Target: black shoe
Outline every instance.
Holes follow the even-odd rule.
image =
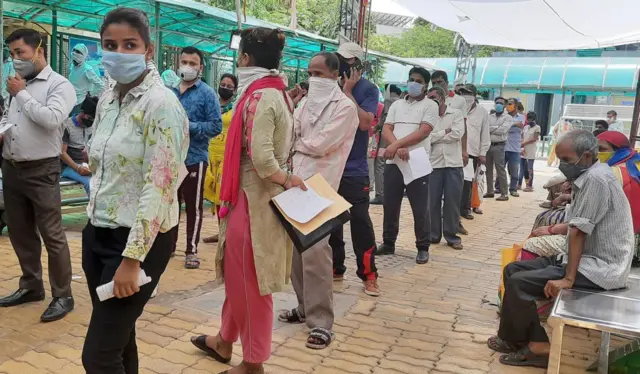
[[[429,252],[426,250],[419,250],[416,259],[416,263],[419,264],[424,264],[428,263],[429,259]]]
[[[370,202],[371,205],[383,205],[383,200],[381,198],[377,197],[374,198],[370,200]]]
[[[491,193],[487,193],[482,197],[485,198],[494,198],[495,194]]]
[[[463,235],[467,235],[469,234],[468,230],[465,229],[461,223],[459,226],[458,233]]]
[[[474,218],[474,217],[471,213],[467,213],[463,215],[461,215],[461,217],[466,219],[469,220],[473,220]]]
[[[41,316],[41,322],[51,322],[59,320],[63,318],[70,312],[74,309],[74,301],[73,297],[63,297],[61,298],[53,298],[53,299],[49,306]]]
[[[380,245],[379,245],[375,253],[377,255],[394,255],[395,253],[395,246],[384,243]]]
[[[10,307],[19,305],[30,302],[35,302],[44,300],[45,296],[44,291],[39,292],[37,291],[25,289],[19,289],[12,294],[1,299],[0,300],[0,307]]]

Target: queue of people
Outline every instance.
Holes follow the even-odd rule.
[[[307,189],[304,180],[319,173],[351,206],[351,237],[363,293],[373,297],[380,296],[376,256],[395,254],[405,191],[413,214],[417,264],[428,264],[430,246],[444,239],[453,250],[463,250],[461,218],[470,219],[483,211],[471,208],[472,183],[465,181],[463,169],[487,168],[487,199],[499,191],[498,202],[517,196],[519,187],[533,191],[533,162],[540,133],[534,112],[525,114],[516,99],[495,98],[495,112],[490,114],[478,104],[474,84],[459,85],[450,92],[447,73],[415,67],[409,72],[406,98],[396,85],[385,88],[385,104],[379,103],[380,90],[363,76],[364,51],[356,43],[343,43],[335,53],[319,52],[308,62],[309,85],[287,91],[287,78],[279,70],[286,39],[284,32],[260,27],[241,31],[236,75],[223,74],[216,91],[201,79],[205,55],[194,46],[182,49],[176,74],[160,73],[152,62],[154,51],[147,14],[132,8],[118,8],[105,15],[100,31],[104,68],[113,82],[99,98],[85,91],[81,99],[71,83],[48,66],[44,53],[46,45],[38,32],[21,28],[6,38],[17,74],[7,80],[9,122],[17,124],[2,136],[3,182],[10,238],[23,272],[17,292],[0,299],[0,306],[7,307],[44,300],[40,236],[49,255],[49,273],[53,299],[41,318],[42,322],[57,321],[73,310],[70,252],[62,226],[59,180],[63,176],[81,183],[89,196],[88,222],[82,233],[82,264],[93,306],[81,358],[87,373],[132,373],[138,371],[135,325],[177,249],[181,205],[184,201],[187,215],[185,268],[197,269],[204,199],[210,200],[219,225],[219,235],[202,239],[206,243],[217,242],[216,273],[225,290],[219,333],[191,337],[192,345],[221,363],[230,363],[235,341],[242,341],[242,362],[228,373],[262,373],[271,351],[274,312],[272,295],[292,283],[299,305],[277,314],[280,322],[308,325],[307,349],[326,349],[335,340],[333,282],[342,281],[347,270],[342,227],[301,253],[296,249],[276,214],[266,206],[273,197],[290,188]],[[638,235],[638,196],[640,156],[614,131],[603,131],[597,138],[587,131],[573,130],[557,140],[556,151],[565,180],[569,182],[571,207],[556,224],[537,226],[524,246],[535,259],[511,264],[504,271],[506,289],[498,334],[487,341],[490,348],[506,354],[499,359],[505,365],[545,366],[550,348],[534,300],[556,296],[561,288],[612,289],[623,287],[634,252],[634,235]],[[406,184],[399,166],[415,149],[427,152],[430,172]],[[381,203],[384,215],[382,243],[377,245],[368,205]],[[373,123],[378,123],[374,161],[375,197],[370,201],[369,151]],[[102,302],[95,289],[113,280],[113,298]],[[78,44],[73,60],[81,68],[87,49]],[[141,287],[137,281],[142,269],[152,280]],[[536,251],[555,242],[556,252]],[[558,235],[557,241],[535,241],[539,238]],[[494,166],[497,172],[497,187],[493,179]]]

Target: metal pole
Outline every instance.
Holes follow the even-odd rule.
[[[640,74],[638,74],[638,80],[636,84],[636,94],[634,104],[634,108],[633,112],[632,123],[630,133],[630,139],[631,147],[634,148],[638,133],[638,123],[640,112]]]
[[[161,62],[162,54],[162,38],[160,24],[160,4],[156,0],[155,5],[155,43],[156,41],[155,60],[157,69],[160,71],[162,70]]]
[[[368,44],[370,32],[371,21],[371,17],[372,1],[374,0],[369,0],[369,6],[367,20],[367,26],[366,37],[367,39],[365,47],[365,61],[367,60],[368,52]]]
[[[5,63],[4,48],[5,41],[4,34],[4,25],[3,16],[4,12],[3,5],[3,0],[0,0],[0,40],[2,41],[2,45],[0,47],[0,63],[2,63],[2,67],[0,70],[0,86],[4,86],[6,84],[5,81],[8,77],[4,77],[4,67]],[[4,113],[0,113],[0,117],[1,115]]]
[[[296,84],[299,83],[300,79],[299,80],[300,66],[300,59],[297,59],[297,63],[296,72],[295,76]]]
[[[54,71],[58,72],[58,61],[57,57],[58,51],[58,28],[57,11],[52,9],[52,35],[50,63],[51,67]]]
[[[242,30],[242,24],[243,26],[242,17],[242,0],[235,0],[236,10],[237,22],[238,26],[238,30]],[[235,57],[234,60],[235,62]]]

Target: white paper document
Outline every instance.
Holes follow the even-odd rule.
[[[409,161],[404,161],[396,156],[394,161],[402,173],[405,185],[409,185],[412,181],[430,174],[433,170],[429,158],[429,156],[423,147],[419,147],[409,152]]]
[[[13,126],[14,126],[14,124],[5,122],[3,121],[4,122],[0,122],[0,134],[2,134],[4,133]]]
[[[333,201],[323,198],[314,190],[307,185],[307,192],[297,187],[292,188],[274,197],[273,200],[288,217],[300,223],[306,223],[310,221],[324,210],[333,204]]]

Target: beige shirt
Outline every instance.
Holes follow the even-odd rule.
[[[465,131],[465,124],[462,112],[456,109],[447,108],[438,125],[435,127],[430,136],[431,148],[430,157],[430,161],[434,169],[443,168],[463,167],[461,141]],[[446,132],[447,128],[451,130],[449,133]]]
[[[452,96],[447,95],[445,102],[448,108],[451,109],[455,109],[460,110],[464,117],[467,113],[466,106],[466,101],[462,96],[455,94]]]
[[[421,124],[425,124],[429,125],[434,129],[440,121],[437,104],[433,100],[426,98],[419,101],[398,100],[393,103],[390,108],[386,118],[385,125],[389,125],[393,126],[393,133],[396,139],[401,139],[411,134],[419,129]],[[428,154],[431,148],[429,138],[425,138],[424,140],[410,147],[409,151],[420,147],[424,147]],[[394,160],[388,160],[387,163],[394,164]]]
[[[466,117],[467,131],[467,151],[470,156],[478,157],[479,156],[485,156],[488,151],[491,144],[491,139],[489,129],[489,114],[484,108],[476,104],[476,106],[470,110]]]
[[[319,172],[337,192],[349,154],[351,150],[359,123],[356,106],[339,88],[332,93],[331,101],[322,111],[315,123],[309,126],[308,121],[302,121],[308,114],[306,102],[299,106],[294,113],[294,128],[295,134],[293,164],[293,173],[306,180]]]
[[[76,102],[76,96],[74,88],[68,80],[52,70],[50,66],[46,66],[37,76],[26,84],[26,89],[18,93],[11,101],[8,116],[8,122],[15,125],[3,134],[3,158],[19,162],[45,159],[59,156],[62,149],[63,121],[68,118]]]
[[[502,142],[506,142],[509,130],[513,124],[514,118],[505,112],[498,117],[495,113],[489,115],[489,127],[491,143]]]
[[[531,159],[535,159],[536,154],[537,150],[537,146],[540,135],[541,129],[539,125],[536,124],[533,126],[526,125],[523,130],[523,140],[526,141],[533,140],[537,140],[530,144],[523,146],[524,150],[524,158],[529,160]]]

